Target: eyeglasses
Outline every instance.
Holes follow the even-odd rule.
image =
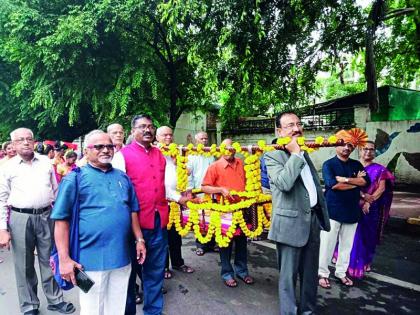
[[[18,143],[24,143],[25,141],[29,143],[34,142],[34,139],[31,137],[25,138],[21,137],[23,138],[19,138],[12,140]]]
[[[142,131],[146,130],[147,129],[154,131],[157,128],[153,125],[143,125],[145,124],[134,127],[134,129],[138,129]]]
[[[114,144],[98,144],[94,145],[88,145],[87,148],[92,149],[96,149],[97,151],[101,151],[105,149],[103,148],[107,148],[109,150],[114,150],[115,146]]]
[[[286,125],[280,128],[285,129],[291,129],[296,126],[296,127],[301,128],[303,128],[304,124],[300,122],[296,123],[291,123]]]
[[[363,148],[363,151],[375,151],[375,149],[373,148]]]

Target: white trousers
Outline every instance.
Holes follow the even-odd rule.
[[[320,238],[320,248],[318,276],[329,278],[330,272],[328,266],[332,258],[337,241],[337,237],[339,242],[338,249],[338,257],[336,263],[335,277],[342,278],[346,276],[346,272],[348,268],[350,260],[350,255],[352,248],[357,225],[357,223],[351,224],[343,223],[330,219],[331,230],[329,232],[321,231]]]
[[[126,303],[128,284],[131,268],[131,264],[121,268],[104,271],[87,271],[86,273],[95,283],[87,294],[80,290],[79,296],[80,310],[80,315],[124,315]]]

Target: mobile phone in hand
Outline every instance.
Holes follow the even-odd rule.
[[[94,284],[95,282],[83,271],[77,268],[76,267],[75,272],[76,284],[83,292],[88,293],[88,292]]]

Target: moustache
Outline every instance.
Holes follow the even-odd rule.
[[[142,135],[144,136],[152,136],[150,137],[154,136],[149,132],[147,132]]]
[[[98,157],[100,158],[102,158],[109,159],[113,157],[109,154],[103,154]]]

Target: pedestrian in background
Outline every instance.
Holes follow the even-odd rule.
[[[110,135],[112,142],[115,146],[115,153],[119,151],[123,146],[124,148],[124,131],[123,126],[117,123],[115,123],[110,125],[107,128],[107,133]]]
[[[5,163],[11,159],[17,155],[15,154],[17,154],[13,144],[12,141],[7,141],[3,143],[2,148],[2,149],[5,153],[5,154],[4,158],[0,160],[0,167],[5,164]]]

